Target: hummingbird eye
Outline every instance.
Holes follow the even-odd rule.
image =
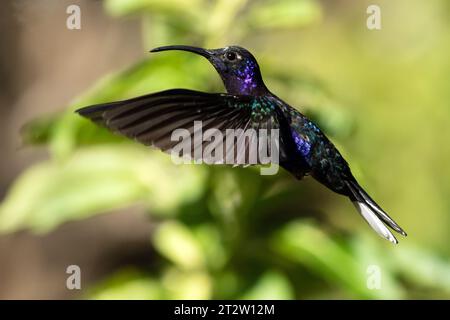
[[[237,56],[235,52],[231,51],[227,52],[225,55],[226,59],[230,61],[234,61],[235,60]]]

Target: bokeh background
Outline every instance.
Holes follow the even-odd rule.
[[[450,3],[445,0],[350,1],[276,0],[107,0],[103,1],[73,0],[6,0],[0,12],[0,144],[2,149],[0,171],[0,298],[185,299],[414,299],[450,299],[450,143]],[[358,215],[350,202],[307,178],[300,183],[283,171],[276,176],[259,176],[259,170],[172,164],[168,156],[105,132],[73,113],[77,107],[131,97],[163,89],[181,87],[213,92],[224,91],[218,76],[205,59],[183,52],[148,54],[150,48],[169,44],[187,44],[214,48],[236,43],[251,50],[259,61],[270,90],[318,122],[345,155],[359,181],[410,235],[395,246],[377,236]],[[81,267],[82,290],[66,289],[66,267],[74,264]],[[367,8],[372,3],[381,7],[382,30],[366,29]],[[81,30],[66,29],[67,7],[73,3],[81,7]],[[380,288],[371,288],[374,273],[379,271]]]

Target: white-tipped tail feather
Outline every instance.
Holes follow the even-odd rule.
[[[349,197],[361,215],[367,222],[379,235],[393,243],[397,244],[399,242],[388,228],[389,227],[406,237],[406,232],[376,204],[374,200],[363,190],[355,180],[346,181],[350,193]]]
[[[363,202],[353,201],[353,203],[361,215],[372,228],[382,237],[386,239],[395,244],[399,243],[398,242],[394,235],[391,232],[377,216],[375,212],[367,205]]]

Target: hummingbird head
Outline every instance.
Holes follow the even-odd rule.
[[[150,51],[155,52],[171,50],[178,50],[187,51],[198,54],[206,58],[215,68],[220,75],[228,93],[232,94],[251,95],[262,95],[268,91],[263,81],[257,61],[249,51],[239,46],[233,46],[217,49],[205,49],[196,47],[180,45],[173,46],[165,46],[156,48]]]

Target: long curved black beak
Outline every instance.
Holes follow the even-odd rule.
[[[191,52],[202,56],[209,59],[211,57],[212,53],[209,51],[205,49],[197,47],[181,45],[174,45],[170,46],[163,46],[152,49],[150,52],[156,52],[174,50],[178,50]]]

